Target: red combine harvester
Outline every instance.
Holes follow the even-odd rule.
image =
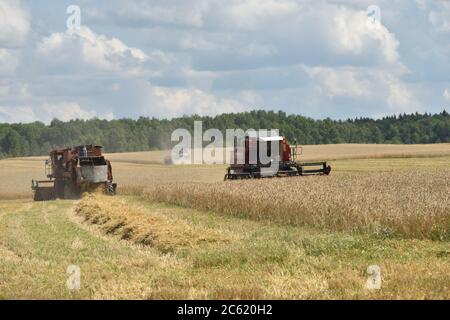
[[[301,147],[289,145],[284,137],[280,136],[270,137],[260,137],[262,136],[252,137],[246,134],[243,147],[238,147],[237,138],[235,138],[232,154],[233,164],[228,167],[224,180],[247,179],[269,177],[297,176],[316,175],[329,175],[331,171],[331,167],[325,161],[313,162],[301,162],[297,160],[301,152]],[[264,151],[270,159],[266,165],[260,158],[259,153],[261,147],[264,147]],[[278,150],[271,150],[272,142],[277,142],[279,146]],[[268,170],[274,161],[278,163],[278,167],[273,170]]]
[[[49,180],[41,181],[32,180],[32,189],[34,192],[34,201],[42,201],[58,199],[75,199],[80,197],[82,193],[91,191],[100,190],[106,194],[113,195],[116,193],[117,184],[113,183],[112,168],[110,162],[103,157],[101,146],[84,145],[79,147],[50,151],[50,159],[46,160],[45,165],[45,169],[46,175]]]

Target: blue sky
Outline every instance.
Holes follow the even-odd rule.
[[[0,0],[0,122],[29,122],[37,120],[48,122],[55,117],[63,120],[96,117],[110,119],[144,116],[166,118],[188,114],[210,115],[256,109],[277,110],[318,118],[376,117],[407,112],[440,112],[450,106],[450,1],[401,0],[389,1],[373,1],[235,0],[227,1],[211,0],[173,1],[118,0],[96,1]],[[70,5],[78,5],[81,10],[81,28],[75,32],[67,30],[66,21],[69,16],[65,9]],[[372,4],[380,9],[380,21],[374,23],[367,15],[367,8]]]

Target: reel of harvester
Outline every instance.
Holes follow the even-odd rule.
[[[231,158],[233,163],[227,169],[224,180],[251,179],[269,177],[285,177],[296,176],[319,175],[329,175],[331,171],[331,167],[326,161],[306,162],[301,162],[297,160],[302,151],[301,147],[289,145],[284,137],[280,136],[270,137],[251,137],[246,134],[243,145],[239,148],[237,144],[237,139],[235,139]],[[269,164],[264,164],[259,157],[260,151],[262,147],[266,150],[270,160]],[[274,141],[280,147],[275,150],[271,150]],[[279,164],[277,168],[273,168],[274,161]]]

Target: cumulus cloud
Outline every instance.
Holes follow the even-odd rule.
[[[0,7],[14,8],[8,16],[0,11],[0,121],[42,119],[98,116],[106,118],[141,115],[167,117],[193,113],[210,115],[258,108],[277,109],[318,117],[367,116],[421,110],[422,105],[442,104],[442,89],[447,83],[450,49],[445,39],[450,15],[446,4],[426,2],[421,0],[377,1],[382,13],[381,24],[371,24],[365,10],[374,1],[360,0],[307,1],[303,0],[195,0],[187,2],[176,0],[137,0],[82,3],[82,28],[76,32],[65,32],[65,24],[57,22],[66,11],[41,10],[42,6],[55,7],[50,1],[27,2],[27,9],[17,1],[1,0]],[[439,92],[433,91],[433,81],[442,81]]]
[[[105,36],[96,34],[89,27],[81,27],[81,30],[71,31],[67,31],[64,33],[54,33],[40,41],[37,46],[37,51],[40,56],[51,61],[69,66],[79,67],[81,63],[91,68],[106,71],[125,71],[129,73],[134,73],[139,72],[139,66],[148,60],[148,56],[140,49],[129,47],[120,40],[116,38],[109,39]]]
[[[90,119],[97,116],[95,111],[86,110],[76,103],[66,102],[53,104],[45,103],[39,106],[34,107],[28,106],[0,106],[0,122],[26,122],[41,121],[47,123],[49,123],[54,117],[63,121],[67,121],[71,119]]]
[[[226,112],[236,112],[245,110],[246,108],[242,101],[248,101],[248,95],[238,95],[232,98],[226,97],[220,97],[196,88],[163,87],[153,85],[149,83],[142,83],[136,85],[132,94],[138,96],[136,103],[140,108],[139,113],[143,115],[165,117],[171,117],[180,116],[185,114],[214,115]]]
[[[117,38],[113,38],[109,39],[103,35],[99,35],[95,33],[87,27],[81,27],[81,29],[74,32],[70,31],[63,33],[54,33],[40,41],[37,46],[37,51],[39,55],[46,59],[66,64],[83,63],[91,67],[107,71],[117,71],[130,70],[146,61],[148,57],[145,53],[136,48],[129,47]]]
[[[330,97],[366,97],[371,96],[371,82],[363,75],[359,74],[358,70],[354,68],[339,68],[339,69],[319,67],[308,68],[306,67],[305,69],[312,79],[321,84],[326,95]]]
[[[395,36],[382,24],[378,22],[371,22],[368,18],[366,12],[351,10],[340,6],[334,17],[334,23],[332,26],[336,36],[335,49],[337,52],[361,54],[365,51],[373,49],[374,47],[380,51],[387,62],[396,62],[399,56],[397,51],[399,43]],[[370,41],[376,41],[375,47]]]
[[[73,79],[85,82],[85,84],[94,82],[93,86],[101,88],[103,79],[108,79],[112,81],[119,81],[123,79],[150,78],[163,79],[174,74],[183,72],[178,62],[171,53],[167,53],[157,49],[145,51],[137,47],[129,46],[117,37],[109,37],[95,32],[87,26],[82,26],[80,30],[55,33],[43,38],[36,44],[35,55],[39,72],[45,74],[65,76],[68,83]],[[107,91],[102,88],[103,94]]]
[[[19,46],[23,44],[28,33],[30,28],[29,17],[28,13],[22,7],[20,1],[16,0],[2,0],[0,3],[0,47],[15,47]]]
[[[387,101],[391,111],[395,113],[403,112],[410,113],[418,110],[419,106],[415,97],[411,90],[409,90],[407,86],[397,79],[395,78],[386,79],[387,81],[389,92]]]
[[[317,67],[311,68],[305,67],[305,69],[312,79],[311,85],[315,88],[314,95],[322,95],[326,97],[330,100],[336,100],[342,98],[347,98],[361,103],[360,114],[366,114],[368,110],[364,110],[364,106],[370,106],[371,109],[374,102],[380,105],[378,107],[380,110],[382,105],[386,106],[384,112],[394,113],[411,112],[418,111],[420,108],[417,98],[411,88],[400,80],[404,71],[403,69],[393,70],[378,69],[355,67],[331,68]]]
[[[19,63],[19,56],[20,52],[18,50],[24,43],[30,28],[28,12],[22,7],[20,1],[8,0],[2,0],[0,3],[0,76],[9,76],[13,74]]]
[[[171,38],[180,49],[192,51],[193,67],[199,70],[219,70],[252,69],[259,67],[276,66],[291,64],[299,64],[346,65],[355,61],[359,64],[374,65],[380,60],[394,63],[398,58],[398,40],[382,23],[375,29],[368,22],[365,6],[347,6],[325,1],[281,0],[235,0],[227,2],[216,0],[197,0],[189,3],[188,7],[178,1],[139,1],[135,0],[130,2],[128,10],[118,10],[113,6],[105,16],[109,17],[111,23],[118,23],[127,27],[133,27],[137,30],[154,30],[158,34],[164,26],[170,35],[170,39],[158,40],[167,45]],[[177,16],[182,16],[189,20],[195,18],[196,23],[187,22]],[[170,28],[178,28],[176,33]]]

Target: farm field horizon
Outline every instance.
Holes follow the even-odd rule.
[[[45,179],[43,162],[47,157],[0,159],[0,298],[39,299],[315,299],[450,299],[450,143],[423,145],[375,145],[353,144],[303,146],[302,160],[328,160],[333,169],[330,176],[299,177],[223,182],[226,165],[205,165],[177,166],[164,164],[168,151],[107,154],[107,158],[112,162],[114,179],[118,184],[118,195],[113,198],[91,193],[80,200],[61,200],[38,203],[32,201],[31,179]],[[66,270],[68,265],[78,265],[81,270],[81,289],[74,292],[66,289]],[[380,290],[366,289],[367,270],[370,265],[379,266],[383,282]]]
[[[414,166],[423,167],[446,167],[450,158],[450,143],[441,143],[437,144],[419,144],[415,145],[393,144],[354,144],[304,145],[301,158],[304,161],[327,160],[333,164],[333,172],[346,171],[356,171],[388,170],[392,168],[407,169]],[[115,180],[122,186],[128,187],[145,186],[149,183],[188,181],[207,182],[223,181],[226,165],[165,165],[164,160],[171,155],[169,150],[119,153],[106,153],[106,157],[114,164],[113,172]],[[31,197],[31,179],[40,180],[45,180],[44,162],[49,156],[37,156],[0,159],[0,176],[4,179],[0,186],[0,199],[10,199]],[[403,165],[406,160],[408,165]]]

